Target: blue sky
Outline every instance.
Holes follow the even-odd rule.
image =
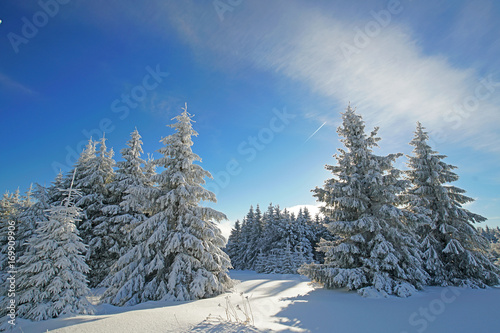
[[[380,126],[380,154],[395,152],[409,153],[416,121],[421,121],[431,134],[433,148],[448,156],[446,162],[456,165],[461,178],[456,184],[477,200],[467,208],[489,218],[488,225],[500,225],[500,14],[500,4],[494,0],[464,1],[284,1],[219,0],[215,1],[113,1],[47,0],[22,2],[10,0],[0,4],[0,112],[1,120],[0,189],[12,191],[19,187],[23,192],[32,181],[49,185],[60,167],[67,172],[90,134],[96,139],[104,131],[117,156],[136,126],[143,138],[145,150],[158,158],[159,138],[172,133],[166,126],[187,101],[190,113],[195,115],[195,129],[200,133],[192,149],[203,158],[202,166],[216,177],[207,184],[219,196],[216,208],[227,214],[231,222],[244,216],[250,205],[259,203],[264,210],[271,201],[283,207],[317,204],[309,191],[329,177],[323,165],[336,163],[332,156],[340,146],[336,132],[341,120],[340,114],[350,101],[364,117],[368,129]],[[404,168],[405,158],[400,158],[397,166]],[[230,221],[222,226],[227,231]]]

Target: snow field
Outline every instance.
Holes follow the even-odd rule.
[[[401,298],[392,296],[385,298],[364,298],[353,292],[342,290],[328,290],[321,288],[314,288],[305,277],[299,275],[259,274],[252,271],[231,271],[231,277],[240,281],[231,293],[226,293],[214,298],[183,302],[149,302],[129,307],[117,307],[107,304],[97,306],[97,315],[66,317],[37,322],[19,319],[16,331],[28,333],[43,332],[107,333],[120,332],[268,332],[346,332],[350,333],[361,332],[431,333],[454,332],[496,332],[500,326],[500,317],[498,311],[500,304],[500,288],[476,289],[464,289],[456,287],[428,287],[409,298]],[[256,328],[216,320],[215,317],[226,318],[224,307],[225,297],[229,296],[233,305],[242,305],[240,293],[249,297]],[[93,290],[98,293],[103,291]]]
[[[213,298],[194,301],[180,302],[172,302],[152,301],[129,307],[117,307],[107,304],[98,305],[96,315],[65,317],[39,322],[18,319],[18,326],[26,333],[44,332],[47,330],[60,333],[67,332],[95,333],[106,332],[196,332],[228,331],[241,332],[244,326],[218,321],[216,317],[226,318],[225,307],[225,297],[229,296],[231,302],[234,306],[239,305],[243,308],[241,292],[245,296],[249,296],[251,308],[254,318],[255,326],[260,330],[280,331],[289,329],[289,325],[283,325],[272,317],[292,302],[285,299],[312,292],[312,287],[308,285],[308,279],[298,275],[279,275],[257,274],[251,271],[231,271],[232,279],[240,280],[231,293],[226,293]],[[240,320],[244,318],[243,312],[238,311]],[[247,331],[257,331],[249,327]],[[96,301],[96,297],[92,297],[92,301]],[[103,290],[94,290],[98,293]]]

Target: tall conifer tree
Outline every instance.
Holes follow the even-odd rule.
[[[141,188],[145,187],[148,180],[144,170],[145,161],[140,157],[143,152],[141,137],[136,128],[131,134],[131,138],[127,143],[127,147],[121,150],[123,160],[116,163],[118,168],[112,181],[106,185],[109,192],[108,205],[103,208],[103,212],[107,221],[107,236],[110,255],[110,265],[114,263],[137,243],[133,236],[132,230],[145,220],[144,208],[150,205],[146,197],[131,193],[134,188]],[[109,277],[103,285],[107,285]]]
[[[95,287],[99,285],[108,274],[111,266],[116,259],[115,254],[110,251],[115,242],[110,231],[109,217],[106,215],[105,208],[109,203],[111,198],[108,186],[112,181],[114,176],[114,168],[115,162],[113,158],[114,153],[112,149],[108,150],[104,136],[100,141],[99,151],[94,153],[95,149],[95,144],[90,141],[88,146],[82,154],[76,168],[76,175],[75,186],[82,194],[81,198],[77,201],[77,206],[83,210],[82,220],[78,226],[82,238],[85,244],[89,246],[86,256],[89,267],[90,265],[89,282],[90,287]]]
[[[78,235],[75,223],[79,218],[81,210],[73,204],[76,194],[70,185],[69,193],[60,206],[51,206],[47,212],[49,217],[47,221],[39,221],[35,234],[28,242],[29,249],[19,260],[21,264],[18,276],[18,315],[24,318],[36,320],[44,320],[66,314],[90,314],[94,312],[92,305],[86,300],[89,291],[85,274],[90,270],[82,254],[85,250],[85,246]]]
[[[321,211],[333,222],[328,225],[329,232],[340,237],[337,241],[320,243],[320,248],[325,254],[325,264],[306,265],[299,271],[328,288],[345,287],[356,290],[361,294],[376,292],[383,294],[393,294],[404,297],[409,295],[426,282],[427,274],[423,269],[417,242],[410,227],[405,224],[405,214],[399,207],[399,196],[405,189],[407,183],[399,179],[401,172],[393,167],[393,163],[400,154],[391,154],[387,156],[376,156],[371,149],[378,146],[377,128],[369,134],[365,134],[365,125],[360,116],[348,105],[346,112],[342,114],[343,124],[337,130],[346,149],[339,149],[339,154],[335,155],[337,165],[327,165],[326,169],[332,172],[333,178],[327,180],[322,188],[312,190],[320,202],[326,203]]]
[[[409,210],[423,217],[423,222],[419,228],[419,233],[422,238],[421,242],[425,267],[431,276],[431,284],[444,286],[451,285],[482,287],[499,283],[498,268],[493,265],[487,257],[488,243],[474,228],[473,223],[484,222],[485,218],[462,207],[462,205],[475,200],[463,194],[464,190],[448,184],[455,181],[460,177],[452,171],[457,168],[442,161],[446,156],[439,154],[430,147],[427,142],[429,138],[421,124],[417,122],[417,127],[414,138],[410,143],[413,147],[413,156],[409,156],[408,170],[406,174],[412,185],[406,197],[406,203]]]
[[[195,162],[201,161],[200,157],[192,152],[192,136],[198,135],[192,127],[191,116],[185,107],[180,115],[174,118],[177,122],[169,126],[175,129],[175,133],[160,140],[165,146],[158,151],[164,156],[155,160],[155,164],[164,168],[162,172],[152,177],[157,186],[150,191],[154,199],[150,217],[133,231],[141,242],[126,254],[118,261],[110,287],[105,294],[105,298],[116,305],[134,304],[150,300],[190,300],[215,296],[225,291],[233,285],[227,272],[231,266],[229,257],[221,250],[225,245],[225,240],[215,222],[225,219],[225,215],[211,208],[200,206],[200,201],[216,201],[215,195],[201,186],[205,183],[204,178],[212,176]]]

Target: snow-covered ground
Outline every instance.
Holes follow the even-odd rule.
[[[294,332],[473,332],[498,332],[500,325],[500,289],[475,290],[452,287],[443,288],[431,287],[409,298],[363,298],[355,293],[341,290],[326,290],[312,287],[307,278],[297,275],[275,275],[259,274],[249,271],[231,271],[231,277],[240,281],[233,292],[213,298],[189,302],[149,302],[135,306],[121,308],[105,304],[97,306],[97,315],[61,318],[40,322],[18,320],[15,331],[28,333],[33,332],[116,332],[263,332],[269,331]],[[226,322],[217,318],[226,318],[225,307],[227,296],[234,307],[238,305],[244,310],[242,298],[249,297],[255,328]],[[238,310],[240,320],[244,318],[243,312]]]

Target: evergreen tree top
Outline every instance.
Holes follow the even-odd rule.
[[[453,170],[458,167],[441,161],[448,156],[439,154],[430,147],[427,142],[429,138],[428,134],[420,122],[418,121],[414,137],[409,144],[413,146],[413,156],[407,156],[409,170],[405,172],[408,179],[414,184],[414,188],[410,193],[425,191],[428,196],[431,188],[435,196],[441,196],[441,201],[452,199],[458,204],[462,204],[473,201],[473,199],[464,195],[465,191],[456,187],[443,184],[454,182],[460,178]]]
[[[428,132],[424,131],[425,129],[420,122],[417,122],[416,130],[414,134],[414,138],[410,141],[409,145],[414,146],[413,152],[415,156],[407,156],[411,161],[414,157],[419,158],[426,158],[430,155],[435,155],[438,159],[442,159],[448,157],[445,155],[437,155],[437,151],[432,150],[430,146],[426,143],[429,139]],[[456,168],[453,165],[452,168]]]
[[[79,158],[77,164],[81,165],[82,164],[86,163],[86,162],[96,156],[96,142],[94,142],[91,137]]]
[[[134,159],[139,159],[141,154],[143,153],[142,145],[143,143],[141,139],[142,138],[137,129],[136,127],[135,129],[131,134],[131,139],[126,143],[127,147],[123,148],[120,152],[125,160],[129,161],[131,159],[136,158]]]
[[[407,181],[399,179],[400,171],[393,166],[395,159],[403,154],[398,153],[381,156],[375,155],[370,148],[378,146],[377,142],[381,139],[376,136],[378,128],[375,128],[368,136],[364,131],[365,126],[361,116],[357,114],[349,105],[342,115],[343,123],[337,130],[346,149],[337,149],[341,153],[334,155],[338,165],[326,165],[326,169],[332,172],[333,178],[326,180],[323,188],[317,188],[312,191],[319,201],[327,203],[321,209],[322,213],[335,220],[347,221],[358,220],[364,214],[371,214],[385,205],[393,206],[397,204],[397,195],[406,187]]]
[[[167,147],[172,144],[172,151],[176,150],[180,147],[184,146],[187,148],[193,146],[192,136],[197,136],[198,134],[192,127],[193,120],[191,119],[194,115],[189,114],[187,110],[187,102],[183,108],[182,107],[183,112],[179,115],[171,119],[177,122],[167,125],[167,126],[175,129],[176,131],[173,135],[162,138],[161,142],[163,142]],[[191,152],[191,156],[196,160],[201,161],[199,157]]]
[[[350,103],[343,114],[342,114],[343,126],[338,126],[337,133],[342,137],[340,140],[349,150],[366,149],[370,151],[369,148],[378,146],[377,143],[381,139],[376,136],[379,128],[375,127],[368,137],[365,133],[365,124],[360,115],[356,114],[355,109],[351,109]]]
[[[118,175],[118,180],[121,181],[129,179],[131,175],[142,180],[143,184],[145,182],[147,177],[144,173],[144,170],[142,166],[148,163],[141,158],[141,154],[143,153],[141,136],[136,128],[130,135],[130,140],[126,142],[126,147],[121,150],[120,152],[124,160],[116,163],[118,170],[116,171]]]
[[[112,148],[108,149],[110,150],[108,151],[105,141],[108,140],[105,138],[105,134],[103,134],[103,136],[100,141],[100,145],[99,156],[102,158],[111,158],[114,156],[114,152]]]
[[[201,158],[191,150],[193,144],[191,137],[199,134],[192,127],[193,120],[191,119],[193,116],[187,113],[187,104],[182,108],[183,112],[172,119],[177,121],[167,126],[175,129],[174,133],[160,140],[165,146],[157,151],[164,156],[153,161],[153,163],[166,169],[159,174],[154,175],[150,178],[156,182],[161,190],[171,191],[175,190],[177,195],[183,198],[188,205],[197,205],[200,200],[207,201],[216,202],[215,194],[205,189],[200,185],[205,184],[205,177],[212,178],[211,174],[199,165],[192,162],[198,161],[201,162]],[[220,214],[216,220],[226,219],[226,215]]]
[[[59,191],[65,195],[65,198],[61,201],[61,206],[66,206],[64,207],[68,208],[73,205],[75,201],[76,203],[76,199],[82,196],[82,194],[79,190],[74,188],[74,185],[76,173],[76,168],[73,172],[72,180],[68,189],[62,188],[57,188],[58,190]]]

